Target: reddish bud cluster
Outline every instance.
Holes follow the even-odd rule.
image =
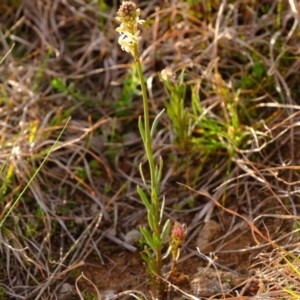
[[[178,241],[176,242],[182,243],[185,239],[187,232],[186,226],[185,224],[181,225],[176,221],[175,220],[174,225],[171,235],[172,239]]]

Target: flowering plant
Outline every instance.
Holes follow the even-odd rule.
[[[147,210],[148,222],[150,230],[145,227],[141,227],[141,232],[145,240],[146,245],[142,253],[142,257],[146,263],[147,269],[156,288],[160,299],[164,299],[167,291],[166,278],[171,278],[171,276],[166,277],[162,270],[163,268],[162,262],[163,258],[162,250],[164,243],[168,240],[170,229],[170,219],[163,223],[163,215],[165,202],[164,197],[160,203],[159,198],[160,194],[159,190],[162,173],[163,162],[161,157],[158,164],[155,162],[151,142],[157,125],[164,111],[158,114],[150,127],[148,98],[140,60],[138,46],[141,38],[138,24],[142,25],[145,21],[140,19],[140,9],[137,9],[135,3],[131,1],[123,1],[117,13],[116,20],[122,23],[116,30],[120,35],[118,42],[124,51],[131,53],[135,60],[140,80],[143,98],[144,118],[139,117],[138,125],[146,153],[149,166],[151,186],[150,191],[147,187],[146,182],[142,168],[142,163],[140,166],[140,172],[144,185],[144,190],[138,185],[137,190]],[[175,264],[179,255],[179,249],[183,241],[185,236],[178,226],[175,222],[170,241],[170,245],[168,253],[171,251],[173,260],[171,271],[175,271]]]

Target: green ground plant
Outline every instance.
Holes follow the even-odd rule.
[[[190,115],[186,107],[186,100],[187,86],[184,82],[184,69],[181,73],[178,80],[172,80],[173,75],[171,70],[165,69],[161,74],[161,78],[166,88],[168,95],[168,99],[164,103],[169,118],[171,122],[170,126],[175,136],[175,143],[180,149],[188,151],[191,150],[191,136],[189,128],[190,122],[191,120]]]
[[[195,178],[199,177],[205,163],[217,152],[223,151],[228,157],[227,171],[226,172],[228,177],[232,168],[232,159],[236,153],[236,149],[241,147],[243,143],[250,135],[248,128],[245,124],[245,119],[241,118],[239,112],[240,106],[239,92],[234,92],[227,88],[218,71],[214,76],[215,80],[215,84],[207,84],[212,95],[215,95],[223,101],[218,105],[212,105],[211,109],[204,108],[201,102],[199,85],[193,85],[187,86],[183,70],[177,80],[172,72],[165,69],[161,76],[169,98],[164,102],[170,122],[170,129],[174,134],[174,142],[180,150],[190,154],[184,161],[188,161],[201,152],[202,161],[199,165]],[[262,70],[257,67],[255,71],[255,76],[262,76]],[[207,83],[203,82],[203,86]]]
[[[88,102],[89,97],[88,93],[83,95],[81,91],[76,87],[76,83],[74,82],[67,83],[63,78],[55,77],[57,78],[53,78],[51,82],[51,86],[58,92],[63,93],[69,98],[67,99],[74,99],[83,103],[87,106],[90,106],[89,100]],[[74,106],[73,109],[75,108]]]

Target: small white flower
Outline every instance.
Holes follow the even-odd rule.
[[[117,27],[117,31],[121,34],[118,40],[118,42],[123,50],[127,52],[130,52],[133,56],[134,50],[134,46],[138,43],[141,38],[139,35],[140,31],[138,30],[133,36],[131,33],[121,31],[124,29],[119,27],[118,29]]]
[[[133,55],[134,52],[133,45],[130,40],[129,40],[125,34],[123,34],[119,37],[118,41],[119,45],[120,45],[122,50],[128,52],[129,52]]]

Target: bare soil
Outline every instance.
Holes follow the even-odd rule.
[[[271,249],[269,246],[257,245],[250,230],[245,226],[245,222],[240,222],[239,228],[224,238],[224,232],[228,231],[228,228],[212,220],[193,230],[198,232],[197,238],[190,241],[182,250],[182,254],[177,266],[178,275],[178,279],[175,290],[172,288],[172,297],[182,295],[182,292],[201,298],[206,297],[230,295],[233,297],[237,292],[242,296],[255,296],[259,288],[259,284],[262,280],[259,271],[259,254]],[[99,261],[99,257],[91,256],[87,259],[84,267],[79,270],[96,285],[104,296],[108,298],[123,292],[130,290],[142,291],[146,295],[151,296],[148,274],[145,271],[145,267],[140,255],[138,252],[133,253],[119,246],[113,245],[108,241],[104,241],[99,245],[99,249],[103,249],[101,252],[103,263]],[[82,290],[93,290],[90,284],[82,281],[79,285]],[[269,224],[268,233],[276,232],[277,223]],[[196,246],[201,252],[196,251]],[[227,227],[230,222],[227,221]],[[168,264],[166,260],[166,268]],[[252,265],[256,263],[254,267]]]

